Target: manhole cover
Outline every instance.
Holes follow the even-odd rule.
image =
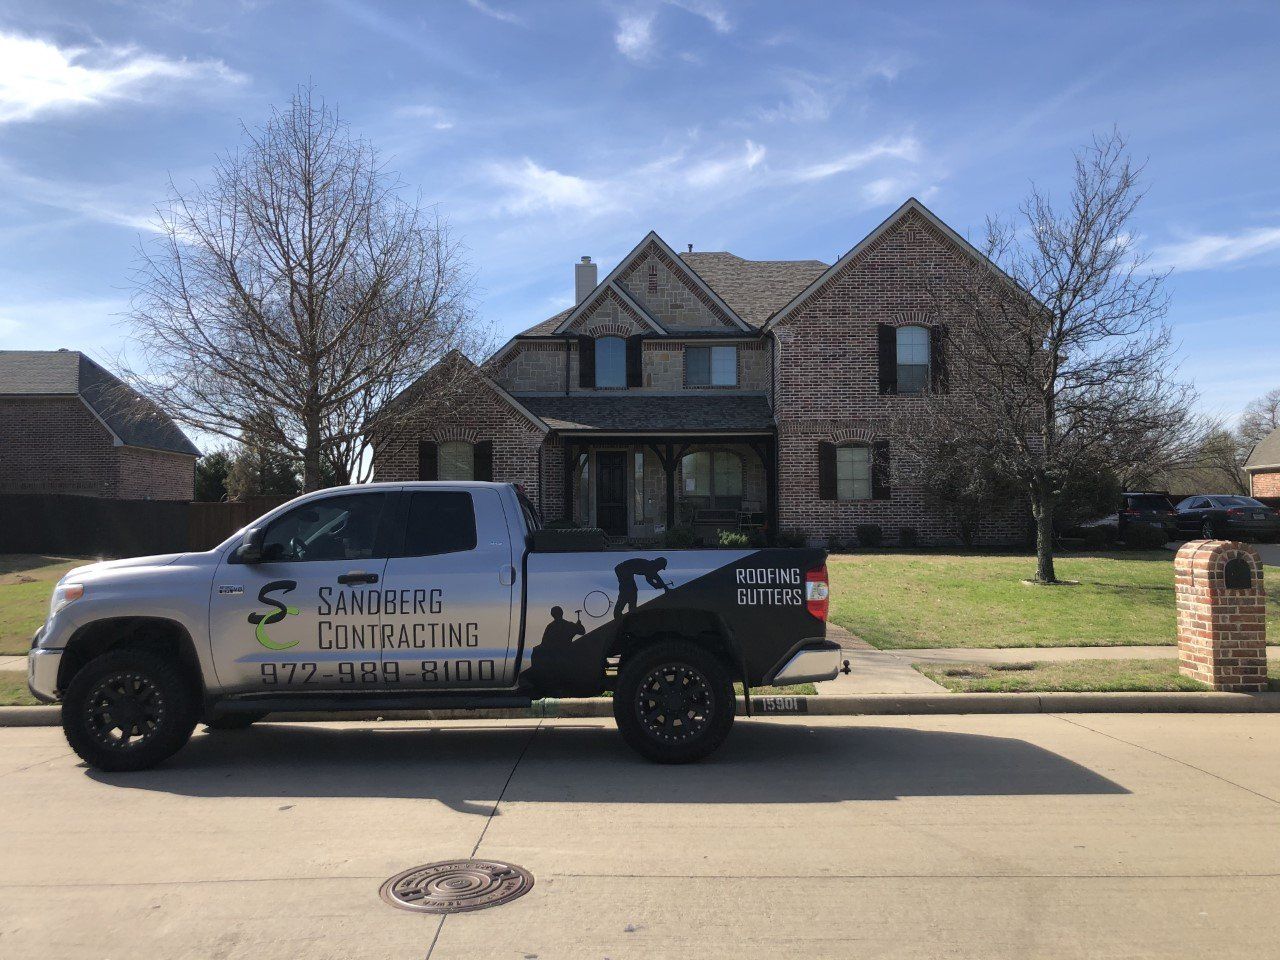
[[[476,910],[502,904],[524,895],[534,884],[534,877],[521,867],[501,862],[482,860],[457,860],[434,863],[411,868],[387,880],[380,889],[382,899],[393,906],[414,911],[439,914]]]

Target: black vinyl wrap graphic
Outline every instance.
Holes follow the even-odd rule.
[[[604,660],[617,649],[616,644],[632,612],[647,617],[667,611],[677,623],[680,611],[702,611],[717,615],[746,666],[749,682],[757,685],[800,640],[825,636],[825,623],[809,614],[804,599],[806,571],[821,566],[825,559],[824,550],[790,549],[761,549],[679,584],[669,579],[666,557],[629,557],[623,553],[598,555],[605,559],[619,558],[613,570],[618,577],[617,598],[610,616],[589,629],[571,604],[553,606],[543,635],[526,638],[535,645],[520,683],[535,690],[562,693],[595,693],[603,688]],[[638,580],[659,593],[637,606]]]

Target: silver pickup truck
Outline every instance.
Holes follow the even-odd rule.
[[[615,720],[625,740],[646,758],[684,763],[707,755],[725,739],[735,716],[734,681],[748,687],[832,679],[840,666],[840,647],[825,638],[828,590],[824,551],[815,549],[609,550],[598,531],[543,529],[534,507],[510,484],[423,482],[334,488],[302,496],[270,512],[211,551],[100,562],[72,570],[55,586],[48,619],[35,636],[29,656],[29,686],[37,698],[61,702],[64,731],[72,748],[94,768],[119,771],[148,768],[181,749],[200,720],[214,730],[244,727],[272,712],[517,707],[544,697],[587,697],[612,691]]]

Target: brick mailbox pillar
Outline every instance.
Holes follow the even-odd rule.
[[[1263,568],[1258,552],[1247,544],[1229,541],[1203,540],[1187,542],[1179,549],[1175,562],[1180,673],[1210,685],[1214,690],[1247,692],[1267,689],[1267,673]]]

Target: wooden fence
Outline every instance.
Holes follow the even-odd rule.
[[[54,555],[114,558],[210,549],[264,513],[291,498],[285,497],[259,497],[240,502],[204,503],[150,500],[127,500],[68,495],[5,495],[0,495],[0,553],[41,553]]]

